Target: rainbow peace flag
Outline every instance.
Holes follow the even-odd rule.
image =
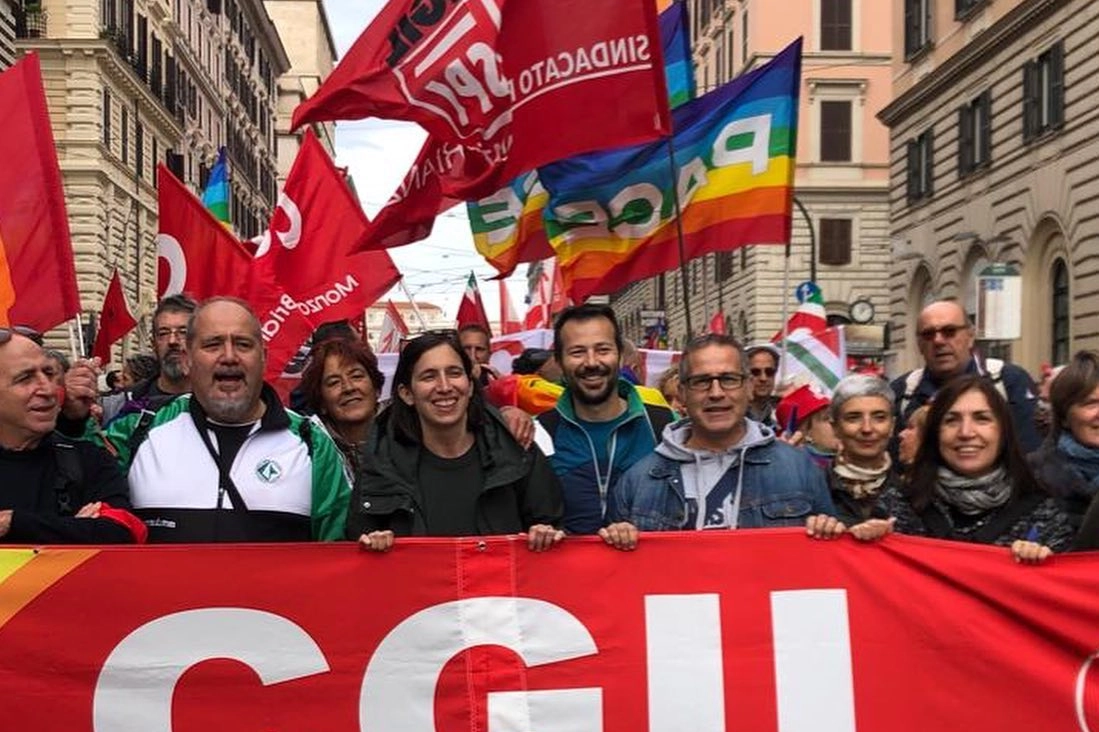
[[[229,208],[229,192],[228,165],[226,147],[220,147],[218,158],[210,173],[206,186],[201,198],[203,206],[213,214],[215,218],[227,228],[231,229],[231,222]]]
[[[539,178],[551,197],[545,210],[544,227],[559,261],[567,292],[576,303],[593,294],[611,293],[627,285],[679,266],[674,186],[678,189],[686,260],[714,252],[731,250],[749,244],[784,244],[789,238],[794,176],[802,40],[798,39],[765,65],[673,111],[674,177],[668,141],[584,155],[541,167]]]
[[[539,179],[537,171],[531,171],[516,178],[506,187],[489,197],[466,204],[476,250],[481,256],[500,273],[501,278],[509,276],[519,263],[539,261],[554,256],[543,227],[543,212],[548,196]],[[674,109],[695,97],[695,86],[690,53],[689,25],[686,2],[662,3],[659,25],[670,108]]]

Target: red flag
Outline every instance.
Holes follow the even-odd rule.
[[[387,300],[384,316],[379,334],[377,353],[399,353],[401,338],[408,335],[409,329],[399,311],[391,300]]]
[[[158,291],[160,297],[184,291],[199,301],[214,296],[234,296],[248,301],[259,319],[267,351],[266,380],[276,379],[301,345],[312,333],[313,325],[303,313],[301,305],[286,293],[273,281],[270,263],[254,260],[236,238],[161,164],[158,168]]]
[[[520,321],[510,297],[505,280],[498,280],[499,286],[500,308],[500,335],[507,335],[519,332],[523,330],[523,323]]]
[[[99,328],[93,348],[92,355],[100,358],[103,364],[109,363],[111,355],[111,345],[131,331],[137,324],[128,307],[117,270],[115,270],[109,284],[100,314]]]
[[[294,111],[293,127],[324,120],[377,117],[418,122],[441,143],[466,145],[468,167],[458,185],[467,200],[490,194],[517,175],[539,165],[586,151],[656,139],[671,130],[655,7],[651,0],[488,0],[425,4],[420,0],[390,0],[317,91]]]
[[[0,76],[0,152],[4,173],[0,177],[0,325],[23,325],[46,331],[74,317],[81,309],[61,177],[42,84],[38,55],[31,52]]]
[[[475,275],[471,271],[464,295],[459,307],[456,320],[458,329],[470,324],[478,324],[483,326],[491,333],[488,317],[481,298]]]
[[[712,317],[709,323],[709,332],[716,334],[726,334],[726,321],[724,312],[719,310]]]
[[[399,272],[386,252],[368,252],[351,256],[366,234],[369,223],[351,189],[311,130],[306,130],[301,148],[289,173],[268,230],[260,240],[256,256],[269,266],[273,277],[287,293],[306,305],[314,320],[327,321],[358,317],[399,279]]]

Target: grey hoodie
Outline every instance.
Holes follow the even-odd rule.
[[[763,424],[745,418],[746,431],[740,441],[721,452],[690,448],[685,444],[690,435],[690,419],[684,419],[664,427],[661,443],[654,450],[659,454],[680,464],[685,497],[690,502],[694,502],[698,509],[695,513],[695,526],[686,528],[698,529],[723,527],[736,529],[743,484],[743,456],[748,449],[771,444],[775,438],[774,432]],[[725,518],[723,523],[707,523],[706,498],[727,472],[734,467],[738,467],[736,487],[729,498],[725,500],[722,512]]]

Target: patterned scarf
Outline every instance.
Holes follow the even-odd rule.
[[[988,474],[975,478],[959,475],[943,465],[938,471],[936,493],[940,499],[963,514],[970,516],[975,516],[1007,504],[1012,492],[1012,484],[1004,468],[1000,467]]]
[[[1099,489],[1099,449],[1082,445],[1069,432],[1064,432],[1057,440],[1057,449],[1068,458],[1071,468],[1085,480],[1093,490]]]
[[[838,477],[844,490],[856,499],[860,499],[875,495],[879,492],[888,477],[892,464],[891,456],[885,452],[883,464],[876,468],[864,468],[844,461],[841,456],[837,458],[833,466],[833,470]]]

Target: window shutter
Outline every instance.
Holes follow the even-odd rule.
[[[905,45],[905,56],[911,56],[919,47],[916,36],[918,31],[917,24],[917,8],[919,0],[905,0],[905,17],[904,21],[905,37],[904,41]]]
[[[923,188],[923,193],[925,197],[932,197],[934,190],[933,180],[934,176],[934,144],[933,129],[929,128],[923,135],[924,149],[924,156],[923,161],[924,165]]]
[[[980,95],[978,103],[982,110],[982,114],[980,118],[981,134],[980,138],[981,146],[979,158],[982,164],[988,164],[991,160],[991,94],[990,90],[986,90]]]
[[[919,163],[918,146],[916,141],[909,141],[907,144],[907,173],[906,190],[908,202],[911,203],[919,199]]]
[[[821,246],[818,258],[821,265],[838,266],[843,266],[851,263],[852,245],[852,223],[850,219],[820,219]]]
[[[932,30],[932,18],[933,4],[932,0],[917,0],[923,15],[922,31],[919,35],[919,47],[921,48],[930,42]]]
[[[973,142],[972,112],[969,105],[962,105],[958,110],[958,142],[957,161],[958,174],[961,178],[971,171],[973,164]]]
[[[1037,67],[1034,61],[1027,61],[1023,68],[1023,136],[1024,142],[1028,142],[1036,136],[1037,116]]]
[[[1050,50],[1049,75],[1050,82],[1049,99],[1050,103],[1049,118],[1050,127],[1055,128],[1061,127],[1064,122],[1064,53],[1063,42],[1058,41]]]

